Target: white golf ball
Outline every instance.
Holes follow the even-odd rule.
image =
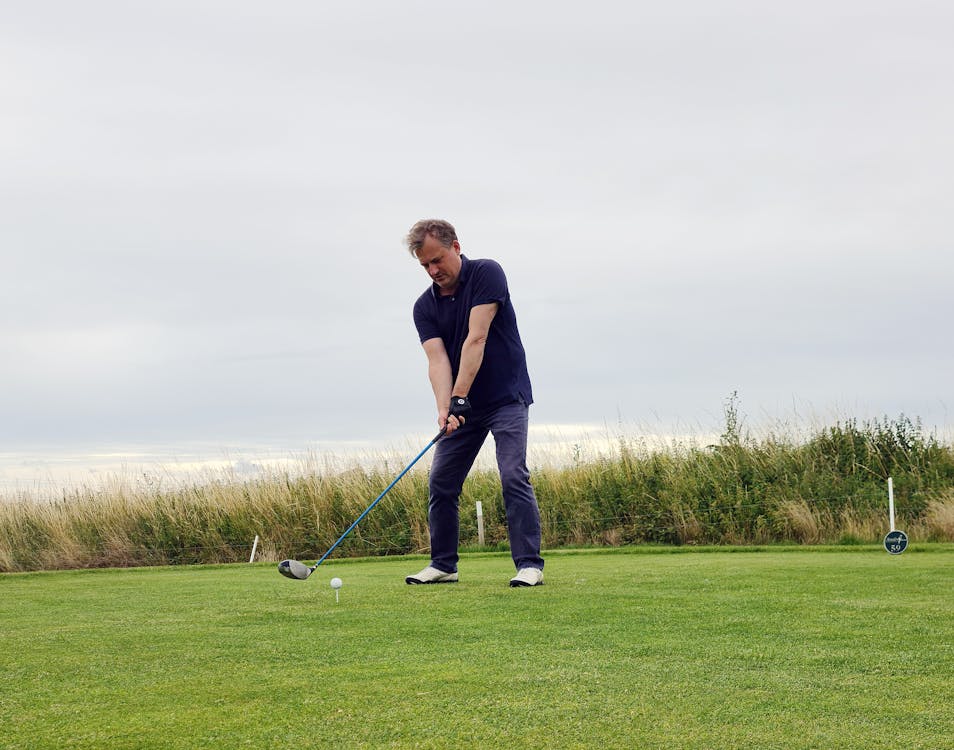
[[[331,588],[335,589],[339,589],[342,587],[343,583],[341,579],[337,577],[331,578],[330,584]]]

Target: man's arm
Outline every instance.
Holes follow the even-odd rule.
[[[428,374],[437,406],[439,427],[443,430],[446,424],[449,433],[461,426],[457,419],[448,420],[449,407],[453,382],[451,364],[444,345],[441,338],[432,338],[421,343],[428,359]]]
[[[467,397],[474,380],[482,363],[489,329],[498,309],[498,302],[476,305],[470,312],[468,330],[468,334],[463,344],[460,365],[457,378],[453,384],[452,391],[449,395]]]

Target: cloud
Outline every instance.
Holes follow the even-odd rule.
[[[952,196],[951,11],[936,4],[886,1],[867,6],[841,2],[770,8],[747,2],[628,5],[612,3],[462,7],[431,3],[326,6],[292,2],[263,11],[258,3],[140,6],[105,1],[55,7],[21,5],[0,31],[5,76],[0,101],[0,239],[5,269],[0,285],[1,445],[44,450],[60,442],[286,441],[391,439],[432,425],[433,405],[409,307],[428,281],[400,245],[405,229],[421,216],[446,216],[456,223],[468,255],[500,259],[507,271],[537,393],[534,418],[546,423],[718,421],[720,400],[737,388],[754,413],[784,411],[794,402],[871,413],[913,413],[944,424],[951,359],[943,345],[954,310],[949,289],[954,270],[946,223]]]

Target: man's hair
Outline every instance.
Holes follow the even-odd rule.
[[[417,222],[410,230],[405,240],[411,255],[416,257],[428,235],[432,236],[444,246],[449,247],[458,239],[455,228],[447,221],[436,219],[425,219]]]

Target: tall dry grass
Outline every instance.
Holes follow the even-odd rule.
[[[726,429],[716,444],[705,446],[688,443],[650,449],[641,441],[620,438],[612,448],[585,459],[580,451],[555,457],[533,473],[546,548],[574,545],[674,544],[867,543],[879,541],[887,530],[886,479],[893,476],[899,526],[913,540],[954,541],[954,451],[909,419],[840,422],[799,440],[774,433],[756,440],[743,432],[731,401],[726,410]],[[394,462],[382,459],[374,466],[335,471],[305,467],[299,472],[279,471],[245,482],[228,475],[172,489],[119,478],[101,487],[67,491],[52,501],[21,497],[0,502],[0,572],[87,567],[229,562],[248,560],[253,537],[260,536],[258,559],[315,558],[325,551],[397,474]],[[337,555],[379,555],[427,552],[427,471],[417,468],[408,473],[338,549]],[[506,548],[507,534],[499,481],[494,470],[478,469],[469,476],[461,500],[461,541],[464,548],[477,548],[476,500],[484,505],[485,549]]]

